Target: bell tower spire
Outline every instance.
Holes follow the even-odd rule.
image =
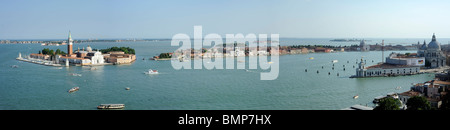
[[[68,56],[71,57],[69,56],[73,54],[73,40],[71,36],[71,32],[69,29],[68,43]]]

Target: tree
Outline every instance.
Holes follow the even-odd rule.
[[[127,47],[119,47],[121,48],[117,47],[110,47],[112,48],[104,49],[99,50],[103,53],[107,53],[113,51],[121,51],[125,53],[126,54],[135,54],[135,50],[131,48]]]
[[[431,105],[430,104],[426,98],[422,96],[415,96],[409,99],[408,100],[406,106],[407,104],[407,110],[429,110],[431,109]]]
[[[447,94],[443,96],[442,100],[442,104],[440,108],[442,110],[450,110],[450,109],[449,94]]]
[[[400,100],[392,98],[384,98],[383,100],[382,98],[378,104],[378,106],[373,109],[375,110],[400,110],[401,103]]]
[[[55,52],[56,55],[65,55],[66,53],[65,52],[60,50],[61,49],[57,49]]]
[[[49,55],[55,56],[54,55],[54,50],[50,50],[48,54]]]

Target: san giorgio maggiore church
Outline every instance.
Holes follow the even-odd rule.
[[[352,76],[352,78],[367,77],[386,76],[409,75],[416,74],[420,72],[421,67],[432,68],[437,68],[442,67],[446,65],[446,57],[442,51],[440,43],[436,39],[435,33],[433,34],[432,39],[427,45],[425,41],[418,50],[417,54],[407,54],[409,55],[404,54],[392,53],[386,58],[386,62],[377,64],[378,65],[366,66],[366,64],[362,58],[358,68],[356,70],[356,75]],[[365,47],[367,46],[363,40],[360,46],[362,51],[366,51],[370,49]]]

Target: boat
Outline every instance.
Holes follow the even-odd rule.
[[[73,73],[69,73],[69,75],[76,76],[81,76],[79,77],[83,76],[81,74]]]
[[[397,88],[396,86],[396,90],[400,90],[401,88],[399,85]]]
[[[268,64],[272,64],[274,62],[268,62]]]
[[[156,74],[160,73],[156,70],[149,69],[148,72],[144,72],[147,74]]]
[[[12,65],[11,68],[18,68],[20,66],[16,65]]]
[[[126,106],[123,104],[102,104],[96,107],[99,109],[122,109]]]
[[[337,60],[333,60],[332,63],[337,63],[339,61]]]
[[[356,95],[352,98],[355,99],[360,98],[358,97],[360,96]]]
[[[308,58],[311,59],[311,60],[315,58],[313,57]]]
[[[128,87],[126,87],[125,90],[130,90],[130,88]]]
[[[71,93],[79,90],[79,87],[75,87],[73,88],[72,88],[67,92]]]

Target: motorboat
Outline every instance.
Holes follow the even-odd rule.
[[[79,87],[75,87],[73,88],[72,88],[67,92],[71,93],[79,90]]]
[[[160,73],[156,70],[149,69],[148,72],[144,72],[147,74],[158,74]]]
[[[360,96],[356,95],[352,98],[355,99],[360,98],[358,97]]]
[[[333,60],[332,63],[337,63],[339,61],[337,60]]]

